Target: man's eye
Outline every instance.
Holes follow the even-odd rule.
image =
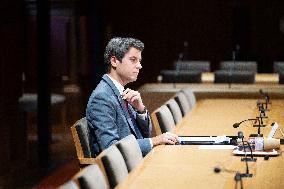
[[[138,60],[134,58],[131,58],[130,61],[132,62],[136,62]]]

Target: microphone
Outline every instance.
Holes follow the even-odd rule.
[[[259,92],[265,99],[266,103],[265,101],[265,109],[268,110],[268,104],[270,104],[270,98],[268,94],[268,93],[263,92],[262,88],[261,90],[260,88]]]
[[[266,116],[265,113],[266,109],[263,107],[263,103],[260,102],[260,100],[257,100],[257,106],[260,113],[264,116]]]
[[[247,119],[245,120],[244,120],[240,122],[234,123],[233,126],[234,128],[238,128],[240,125],[241,124],[244,122],[249,121],[260,121],[257,119]]]
[[[236,189],[239,181],[240,183],[240,185],[241,189],[243,189],[243,186],[242,177],[244,177],[242,173],[241,175],[238,171],[230,170],[225,168],[221,169],[220,167],[214,167],[214,172],[217,174],[219,174],[221,171],[229,173],[235,173],[234,179],[235,181],[235,187]]]
[[[240,122],[234,123],[233,126],[234,128],[238,128],[242,123],[249,121],[255,121],[255,123],[253,124],[256,124],[258,121],[258,123],[259,124],[255,125],[252,126],[254,127],[258,127],[258,134],[251,134],[250,137],[262,137],[263,135],[264,134],[260,134],[260,127],[264,127],[266,126],[262,124],[262,120],[260,120],[260,117],[258,117],[254,119],[247,119]]]
[[[220,173],[221,172],[221,168],[217,167],[215,167],[214,170],[215,173]]]
[[[242,158],[241,161],[251,161],[256,162],[257,159],[253,157],[253,153],[252,148],[249,142],[247,142],[249,141],[244,141],[244,136],[242,131],[239,131],[238,134],[238,139],[239,137],[242,141],[243,149],[245,154],[245,158]],[[245,142],[246,142],[246,143],[248,146],[250,150],[250,152],[251,158],[247,158],[246,150],[245,146]]]

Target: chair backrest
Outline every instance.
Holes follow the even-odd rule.
[[[284,70],[282,71],[280,71],[279,74],[279,84],[284,84]]]
[[[220,70],[224,70],[237,71],[250,71],[254,73],[257,73],[257,62],[253,61],[222,61],[220,64]]]
[[[74,141],[78,159],[87,158],[94,158],[96,155],[93,153],[92,148],[90,144],[91,140],[91,135],[90,137],[89,129],[87,123],[86,117],[84,117],[77,121],[71,128],[72,136]]]
[[[107,179],[97,164],[93,164],[85,167],[78,173],[73,178],[77,180],[79,184],[81,189],[109,189],[110,187]]]
[[[102,157],[101,159],[105,169],[105,171],[109,181],[110,187],[113,188],[118,184],[123,181],[128,174],[128,170],[125,162],[123,157],[121,153],[118,149],[116,145],[112,145],[103,151]]]
[[[74,180],[70,180],[66,182],[65,183],[58,187],[58,189],[80,189],[80,188]]]
[[[238,83],[249,84],[255,83],[255,73],[248,71],[234,71],[220,70],[216,70],[214,74],[214,82],[217,83]]]
[[[275,61],[273,64],[273,72],[275,73],[279,73],[284,71],[284,61]]]
[[[164,83],[200,83],[202,82],[201,77],[201,72],[197,71],[187,71],[183,70],[179,71],[175,70],[163,70],[161,71],[162,81]]]
[[[134,135],[132,134],[130,134],[116,143],[117,148],[118,148],[122,155],[125,161],[128,171],[129,172],[135,168],[143,159],[143,156],[141,150],[137,141]]]
[[[194,107],[196,103],[196,99],[195,95],[191,89],[187,88],[188,89],[183,89],[181,90],[185,95],[186,96],[189,103],[190,103],[190,107],[193,108]]]
[[[193,71],[204,72],[210,72],[210,62],[208,61],[196,61],[193,60],[189,61],[178,61],[174,63],[174,69],[176,70],[180,70],[178,71],[183,70]]]
[[[191,110],[191,108],[189,102],[187,99],[187,98],[183,92],[178,92],[174,98],[177,102],[181,110],[183,118],[187,113]]]
[[[155,113],[160,127],[162,133],[168,132],[172,130],[175,126],[175,124],[173,116],[171,112],[167,106],[166,105],[162,105]]]
[[[173,116],[175,124],[179,123],[182,119],[182,113],[180,108],[176,101],[172,98],[170,99],[165,103],[171,112]]]

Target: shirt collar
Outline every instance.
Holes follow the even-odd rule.
[[[117,88],[120,94],[122,94],[124,90],[124,88],[119,82],[114,79],[108,74],[106,74],[111,80],[114,84],[116,88]]]

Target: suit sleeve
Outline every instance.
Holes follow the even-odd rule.
[[[115,120],[117,115],[114,104],[110,98],[103,97],[106,95],[102,95],[98,94],[94,95],[91,101],[87,110],[87,114],[91,129],[94,131],[100,148],[102,151],[118,141],[120,139],[119,137],[118,128]]]
[[[142,116],[137,113],[136,114],[136,118],[138,125],[143,137],[146,138],[152,137],[151,136],[152,128],[152,124],[149,114],[149,112],[147,112],[146,120],[143,116]]]

